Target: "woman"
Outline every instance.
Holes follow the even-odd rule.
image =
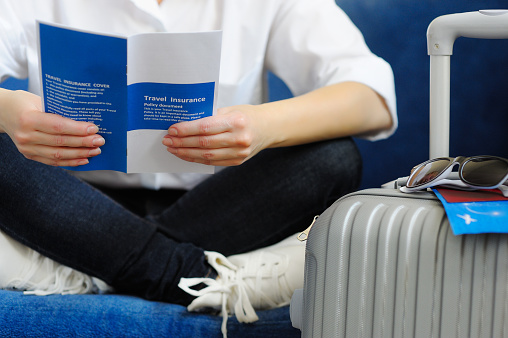
[[[15,286],[22,289],[41,289],[40,280],[56,274],[56,268],[62,264],[102,280],[119,292],[133,294],[146,298],[188,305],[190,309],[212,306],[236,314],[242,322],[256,320],[254,309],[269,308],[287,304],[294,289],[303,285],[303,246],[288,236],[306,228],[313,218],[339,197],[357,188],[361,174],[361,158],[351,137],[356,136],[374,140],[385,138],[393,133],[397,124],[392,72],[388,64],[370,52],[358,30],[332,0],[206,0],[186,1],[122,0],[105,2],[96,0],[0,0],[0,80],[10,76],[29,79],[29,92],[0,90],[0,227],[5,233],[0,258],[0,287],[13,287],[11,281],[21,279],[22,269],[11,267],[33,265],[32,250],[19,245],[18,241],[59,263],[43,269],[39,259],[39,276]],[[89,157],[98,156],[105,141],[93,123],[75,121],[41,111],[41,106],[35,23],[36,19],[63,24],[78,28],[126,35],[162,31],[170,32],[224,30],[217,115],[211,117],[172,125],[161,141],[170,153],[184,160],[225,167],[220,172],[209,176],[190,174],[123,174],[115,172],[69,172],[58,167],[87,165]],[[287,100],[265,103],[265,70],[271,71],[285,81],[295,96]],[[268,266],[280,269],[276,276],[265,270]]]

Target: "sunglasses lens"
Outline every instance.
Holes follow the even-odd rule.
[[[416,168],[414,170],[408,180],[406,186],[410,188],[414,187],[418,187],[433,181],[445,170],[450,163],[450,159],[446,159],[438,159]]]
[[[491,187],[503,183],[502,181],[508,173],[508,163],[502,160],[494,158],[489,158],[487,157],[481,158],[472,159],[464,164],[462,171],[462,178],[469,184],[476,186]]]

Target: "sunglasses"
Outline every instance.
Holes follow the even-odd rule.
[[[465,157],[461,156],[453,158],[451,157],[445,157],[428,160],[416,166],[412,169],[405,186],[400,189],[404,192],[411,192],[420,190],[439,185],[445,186],[449,186],[466,190],[485,189],[500,189],[505,197],[508,197],[508,187],[503,186],[506,182],[508,178],[508,160],[504,158],[492,156],[482,156]],[[452,170],[458,165],[459,167],[457,173]]]

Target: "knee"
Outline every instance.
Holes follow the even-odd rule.
[[[350,138],[344,138],[316,143],[313,147],[312,151],[313,163],[313,169],[316,173],[315,178],[315,184],[319,186],[322,191],[326,191],[328,199],[332,202],[336,199],[346,194],[357,190],[361,182],[362,170],[362,159],[359,151],[354,141]]]
[[[323,143],[321,156],[324,161],[323,175],[329,175],[330,179],[343,177],[355,181],[355,182],[361,178],[362,168],[362,159],[359,151],[354,141],[350,138],[346,138],[343,139],[334,140]]]

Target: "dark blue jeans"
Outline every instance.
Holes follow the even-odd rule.
[[[98,189],[70,175],[63,169],[45,165],[23,158],[6,134],[0,134],[0,228],[16,240],[61,263],[101,279],[113,286],[118,292],[136,295],[148,299],[165,301],[187,305],[192,298],[176,287],[181,277],[202,277],[211,272],[204,258],[203,250],[218,251],[226,256],[270,245],[306,228],[315,216],[321,213],[339,197],[358,188],[361,175],[361,159],[353,140],[348,138],[284,148],[267,149],[240,166],[226,168],[191,190],[175,197],[174,192],[131,193],[129,199],[115,197],[114,191]],[[157,200],[159,213],[132,212],[126,205],[144,204],[148,200]],[[127,190],[117,195],[128,197]]]

